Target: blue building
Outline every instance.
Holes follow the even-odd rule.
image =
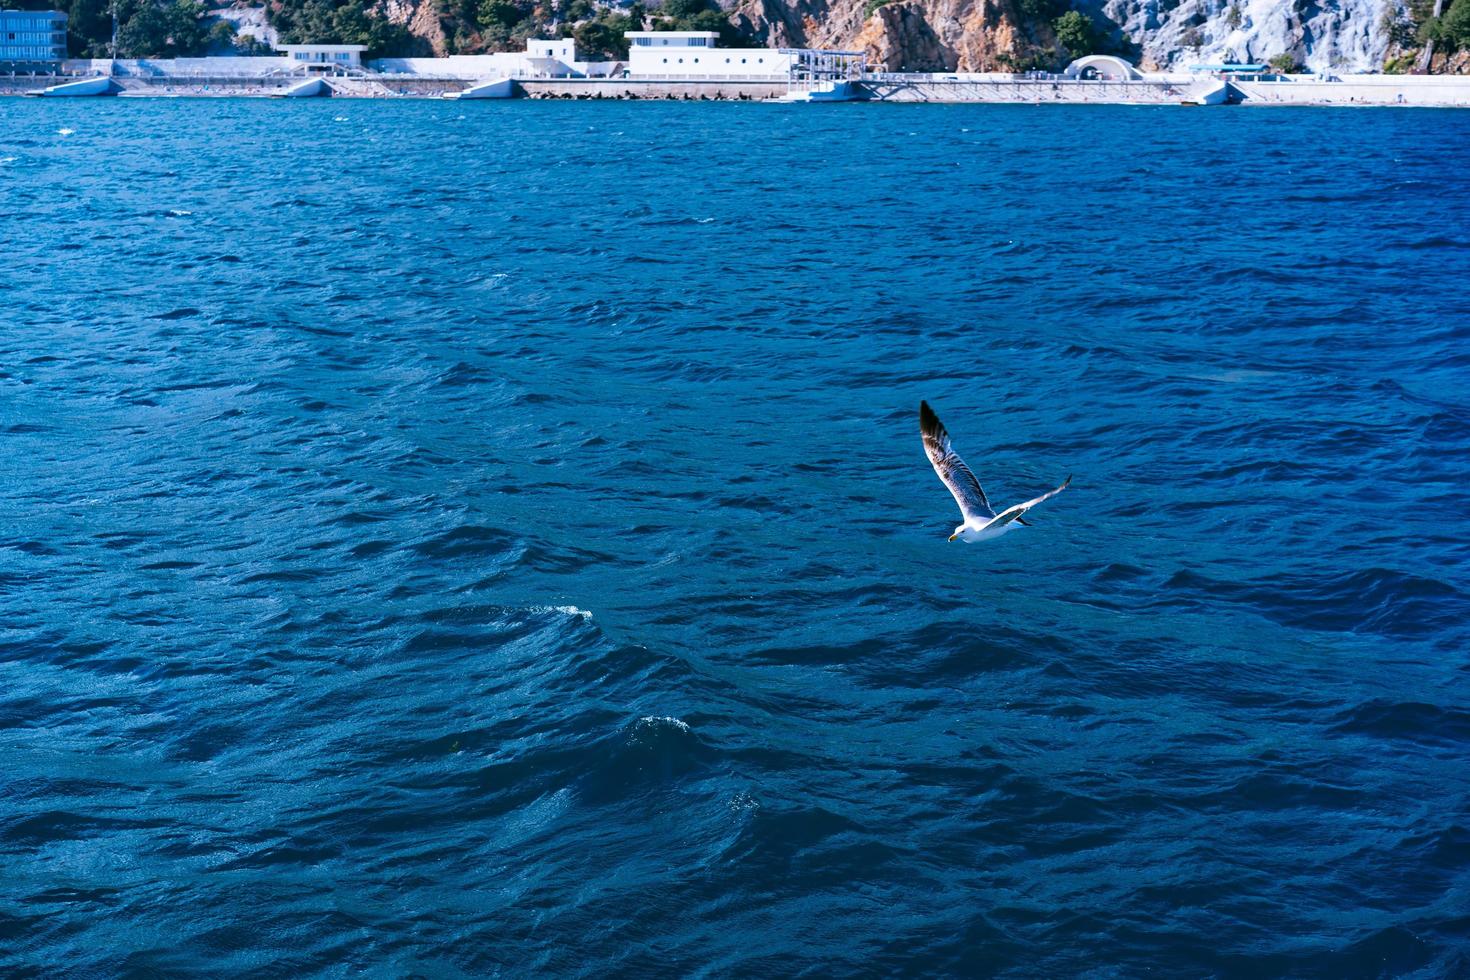
[[[66,39],[66,14],[56,11],[34,11],[0,10],[0,62],[44,62],[64,60],[67,56]]]

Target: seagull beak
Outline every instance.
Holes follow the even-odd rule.
[[[953,542],[957,538],[958,534],[952,534],[948,539],[949,542]]]

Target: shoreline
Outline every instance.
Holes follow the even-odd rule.
[[[913,74],[886,74],[853,80],[843,98],[815,97],[810,101],[917,102],[948,104],[1062,104],[1165,105],[1187,103],[1204,80],[1185,77],[1159,77],[1139,79],[1085,79]],[[1229,106],[1470,108],[1470,77],[1426,76],[1356,76],[1334,80],[1302,79],[1227,80]],[[793,93],[813,92],[817,87],[783,78],[752,79],[631,77],[623,78],[509,78],[494,98],[599,101],[784,101]],[[129,77],[97,74],[0,77],[0,97],[239,98],[281,98],[302,83],[301,77],[179,76]],[[303,96],[357,99],[456,99],[482,81],[459,77],[364,73],[323,78],[314,94]],[[107,79],[106,91],[56,92],[55,87],[102,80]]]

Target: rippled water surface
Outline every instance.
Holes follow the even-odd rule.
[[[1470,971],[1470,556],[1465,483],[1470,462],[1469,113],[1427,111],[521,103],[10,100],[0,111],[0,969],[51,973],[734,974],[1454,975]],[[958,514],[921,453],[915,412],[933,402],[995,501],[1011,504],[1076,475],[1028,529],[984,545],[947,544]]]

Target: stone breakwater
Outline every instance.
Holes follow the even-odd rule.
[[[856,100],[894,102],[1063,104],[1174,104],[1190,101],[1213,80],[1185,75],[1155,76],[1129,80],[993,75],[890,74],[867,77],[856,89]],[[1470,107],[1470,77],[1365,75],[1330,78],[1315,76],[1282,76],[1230,81],[1230,103],[1248,105]],[[734,101],[763,101],[782,98],[790,90],[785,79],[566,78],[562,79],[518,79],[513,83],[512,97],[540,99]],[[280,95],[300,78],[195,75],[113,79],[113,94],[124,97],[266,97]],[[328,78],[324,95],[341,98],[437,98],[457,94],[476,83],[460,78],[383,74]],[[72,79],[64,76],[0,77],[0,95],[27,95]]]

